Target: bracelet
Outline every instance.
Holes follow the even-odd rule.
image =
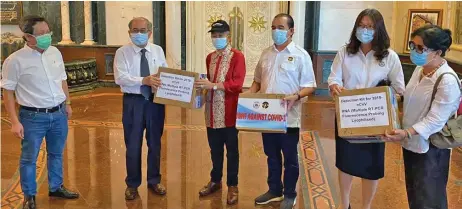
[[[66,101],[65,104],[67,105],[71,105],[71,101]]]
[[[297,97],[297,101],[301,99],[301,97],[299,93],[297,93],[298,99]]]
[[[405,131],[407,135],[407,139],[411,139],[412,137],[412,135],[409,130],[406,129]]]

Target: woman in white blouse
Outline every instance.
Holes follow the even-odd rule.
[[[393,89],[399,94],[404,93],[404,78],[401,64],[398,56],[393,50],[389,49],[390,45],[390,40],[386,30],[383,18],[379,11],[375,9],[366,9],[359,14],[357,18],[348,44],[339,49],[331,68],[331,73],[328,79],[329,88],[333,97],[345,89],[358,89],[375,87],[382,84],[391,82]],[[385,147],[384,143],[351,143],[345,139],[339,138],[336,125],[335,131],[336,135],[336,167],[338,168],[341,200],[340,209],[345,209],[349,208],[350,199],[350,193],[353,177],[354,176],[362,178],[363,205],[362,209],[369,209],[376,191],[378,180],[384,176],[384,155]]]
[[[457,76],[443,57],[452,43],[451,32],[434,25],[428,25],[418,29],[411,34],[412,40],[409,44],[411,61],[417,66],[406,88],[404,96],[404,109],[403,124],[404,130],[394,130],[391,135],[385,134],[389,139],[402,141],[405,170],[407,195],[410,209],[448,209],[446,187],[448,179],[450,153],[450,149],[439,149],[430,143],[429,136],[441,130],[450,117],[456,112],[460,102],[459,80],[451,74],[445,74],[440,82],[433,102],[431,100],[433,89],[436,81],[441,74],[449,72]]]

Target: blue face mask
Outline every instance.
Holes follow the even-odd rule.
[[[430,52],[426,51],[420,54],[419,54],[415,49],[410,51],[410,58],[412,62],[418,66],[423,66],[427,64],[427,58],[429,53]]]
[[[132,33],[131,36],[131,40],[134,44],[138,46],[142,46],[146,44],[148,40],[148,33]]]
[[[361,27],[358,27],[356,30],[356,36],[358,40],[362,43],[366,44],[371,42],[374,38],[374,32],[376,32],[372,29],[369,29]]]
[[[215,48],[218,50],[225,48],[227,45],[227,38],[212,38],[212,42]]]
[[[287,40],[288,39],[287,36],[288,31],[284,30],[274,29],[276,30],[272,30],[272,38],[274,42],[276,45],[280,45],[284,44]]]

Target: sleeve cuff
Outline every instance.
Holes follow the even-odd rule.
[[[12,90],[14,91],[16,89],[17,83],[13,81],[9,80],[5,80],[1,81],[1,85],[0,83],[1,88],[3,88],[7,90]]]
[[[427,130],[424,124],[421,123],[423,122],[420,122],[412,126],[412,127],[419,135],[425,139],[427,139],[427,141],[430,135]]]
[[[315,82],[313,82],[309,83],[300,85],[300,87],[305,88],[316,88],[317,86]]]

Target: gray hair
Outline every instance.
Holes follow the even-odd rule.
[[[144,20],[146,22],[148,31],[152,31],[153,25],[147,18],[141,17],[136,17],[134,18],[130,21],[128,25],[129,29],[131,29],[132,23],[135,20]]]

